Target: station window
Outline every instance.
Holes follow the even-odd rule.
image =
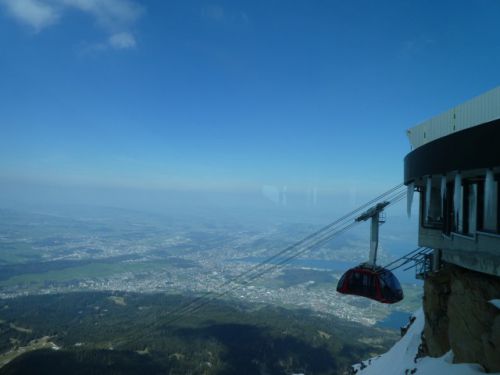
[[[454,196],[454,232],[459,233],[465,234],[464,226],[466,226],[466,222],[464,219],[464,201],[465,203],[464,196],[465,196],[464,191],[464,187],[462,183],[458,188],[459,190],[454,192],[458,195],[458,200]],[[457,189],[457,185],[453,188]],[[458,204],[455,203],[457,200]]]
[[[475,183],[466,181],[462,188],[462,209],[461,222],[459,228],[459,232],[463,234],[470,235],[474,235],[478,228],[477,224],[478,212],[477,206],[478,198],[478,183]]]
[[[455,222],[454,205],[454,186],[453,182],[446,182],[446,191],[444,195],[443,208],[443,233],[449,236],[451,232],[454,231]]]
[[[424,227],[435,228],[441,229],[443,225],[443,214],[442,207],[443,203],[441,198],[441,194],[440,187],[436,180],[429,177],[421,195],[422,203],[422,215],[423,221],[422,223]]]
[[[442,196],[440,180],[428,178],[421,191],[421,225],[427,228],[442,229],[443,233],[448,235],[452,232],[468,235],[473,235],[478,231],[500,234],[500,174],[491,179],[486,179],[482,177],[462,180],[457,192],[455,192],[456,187],[454,181],[447,181],[446,190]]]
[[[490,182],[487,182],[484,184],[483,195],[482,226],[482,230],[487,232],[498,233],[499,231],[499,205],[500,201],[499,196],[498,178]]]

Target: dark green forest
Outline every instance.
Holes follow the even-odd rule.
[[[286,309],[264,305],[250,305],[218,301],[209,304],[183,319],[175,320],[175,311],[189,302],[190,298],[177,295],[90,292],[54,295],[31,296],[1,301],[0,306],[0,351],[4,353],[32,345],[33,341],[44,337],[58,347],[29,350],[13,359],[0,369],[0,374],[259,374],[341,374],[349,370],[351,364],[386,350],[397,339],[396,332],[367,327],[331,317],[320,317],[308,311]]]

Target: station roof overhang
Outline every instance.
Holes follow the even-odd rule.
[[[467,101],[455,107],[420,124],[409,129],[407,134],[412,150],[415,150],[423,146],[436,140],[464,130],[500,119],[500,86],[485,93]]]
[[[493,121],[465,129],[437,139],[419,147],[408,154],[404,160],[404,183],[408,184],[422,177],[430,175],[444,175],[451,172],[494,168],[500,166],[500,118]]]

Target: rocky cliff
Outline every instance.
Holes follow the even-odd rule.
[[[454,363],[477,363],[482,365],[487,372],[500,372],[500,309],[489,301],[500,298],[500,278],[468,270],[448,264],[438,273],[429,277],[425,282],[423,307],[425,316],[424,336],[428,355],[432,357],[440,357],[451,350],[454,354]]]

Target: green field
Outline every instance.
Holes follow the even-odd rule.
[[[129,272],[137,273],[151,271],[163,270],[172,265],[168,260],[158,260],[156,261],[108,263],[94,263],[81,266],[65,268],[60,270],[54,270],[45,272],[24,274],[18,275],[10,278],[6,280],[0,281],[0,286],[3,287],[19,285],[29,285],[33,287],[37,287],[41,286],[45,283],[67,282],[92,278],[108,277],[112,275]]]

